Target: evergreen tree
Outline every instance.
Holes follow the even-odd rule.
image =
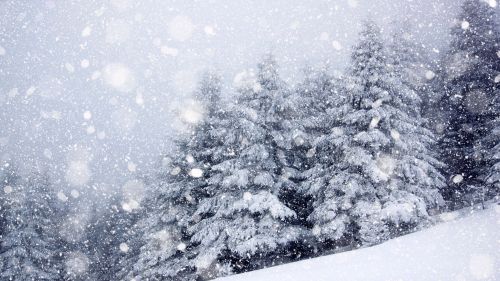
[[[485,186],[482,194],[483,198],[481,198],[483,201],[488,198],[494,196],[499,196],[500,192],[500,128],[500,118],[498,118],[493,121],[491,133],[487,137],[486,142],[491,143],[492,147],[488,158],[489,162],[488,168],[486,172],[486,182],[487,186]]]
[[[428,218],[427,208],[438,205],[439,197],[436,188],[442,186],[442,178],[435,167],[439,162],[433,158],[428,149],[433,140],[432,133],[422,127],[422,119],[419,114],[420,99],[417,94],[400,80],[400,74],[388,68],[387,57],[381,38],[380,29],[372,22],[367,22],[363,27],[358,44],[354,48],[352,55],[352,62],[346,89],[348,93],[348,108],[340,111],[341,124],[346,125],[333,128],[321,146],[332,147],[328,156],[329,161],[316,170],[309,171],[304,187],[309,194],[314,195],[314,210],[309,217],[313,226],[313,232],[320,240],[351,244],[355,242],[366,244],[378,243],[391,236],[391,232],[401,231],[420,224]]]
[[[104,204],[102,209],[97,205],[92,209],[96,210],[94,217],[86,232],[87,239],[89,246],[88,250],[91,262],[89,267],[91,275],[98,280],[123,280],[135,261],[129,257],[138,255],[138,249],[135,238],[136,230],[133,226],[138,217],[138,210],[124,210],[121,203],[126,204],[120,201],[122,195],[112,199],[108,204]]]
[[[60,280],[62,272],[58,257],[57,240],[53,232],[53,212],[50,194],[48,177],[44,175],[33,175],[24,183],[14,181],[9,183],[10,191],[5,199],[8,206],[3,213],[5,223],[1,239],[0,256],[0,280]],[[17,178],[12,172],[8,172],[10,179]]]
[[[115,221],[111,233],[114,237],[111,248],[113,256],[110,260],[110,272],[106,275],[110,276],[107,280],[126,280],[128,273],[137,261],[140,249],[143,245],[139,235],[144,231],[138,227],[138,222],[140,218],[146,216],[145,210],[146,208],[135,210],[128,212],[118,206],[113,204],[111,207]]]
[[[238,77],[239,91],[235,104],[229,109],[232,123],[230,129],[222,131],[218,138],[221,145],[216,147],[217,154],[225,156],[214,161],[210,167],[208,185],[204,188],[208,196],[201,200],[192,218],[193,224],[189,230],[192,235],[191,241],[199,245],[199,253],[195,261],[198,271],[207,278],[211,278],[228,273],[233,270],[238,271],[248,269],[246,263],[250,257],[255,264],[299,238],[301,230],[290,223],[297,215],[280,200],[280,191],[284,180],[280,175],[280,161],[277,154],[278,150],[277,140],[285,141],[286,137],[273,135],[273,128],[281,127],[276,118],[280,112],[278,108],[272,113],[273,100],[281,91],[282,83],[279,79],[272,57],[268,57],[260,65],[256,80],[250,73]]]
[[[221,87],[219,78],[212,74],[206,74],[203,79],[195,96],[203,106],[204,117],[199,124],[195,124],[192,129],[191,134],[178,140],[175,150],[163,162],[163,168],[157,177],[157,182],[152,187],[145,205],[147,216],[138,221],[138,226],[144,233],[138,259],[130,276],[139,276],[153,280],[183,280],[181,279],[192,280],[195,274],[192,259],[196,254],[190,241],[190,234],[186,231],[199,198],[206,197],[204,188],[207,184],[208,172],[211,163],[221,156],[232,152],[219,150],[218,146],[222,144],[218,137],[222,129],[221,123],[227,123],[231,121],[221,119],[225,114],[221,106]]]
[[[419,41],[411,24],[409,21],[404,21],[400,22],[395,22],[395,27],[393,31],[390,40],[388,55],[388,63],[394,68],[394,72],[399,74],[403,84],[419,95],[421,99],[421,104],[420,108],[423,116],[427,116],[432,107],[436,104],[438,96],[432,89],[432,82],[435,76],[436,66],[430,57],[423,43]]]
[[[0,169],[0,241],[6,233],[10,218],[6,215],[11,211],[11,204],[12,202],[10,194],[14,191],[14,187],[20,185],[20,178],[17,174],[16,169],[11,164],[7,162]]]
[[[296,88],[295,101],[296,109],[299,113],[295,121],[296,127],[294,134],[294,158],[295,162],[292,166],[298,170],[297,175],[292,179],[300,185],[299,194],[295,194],[296,205],[295,209],[301,219],[303,225],[310,226],[310,222],[307,218],[312,210],[312,203],[317,196],[317,191],[312,188],[313,182],[327,175],[330,171],[327,167],[333,167],[336,160],[336,154],[331,137],[335,138],[333,132],[337,131],[341,125],[341,119],[342,111],[346,109],[345,98],[342,94],[343,80],[330,75],[325,69],[315,70],[307,69],[304,81]],[[308,243],[312,245],[310,240]]]
[[[451,200],[453,204],[462,204],[474,201],[475,193],[481,190],[485,183],[485,177],[487,173],[489,149],[493,146],[485,141],[486,135],[492,130],[491,126],[493,118],[498,114],[494,105],[498,100],[499,84],[495,82],[495,78],[500,72],[500,63],[498,56],[500,37],[495,11],[485,1],[473,0],[466,0],[462,6],[462,10],[457,19],[457,23],[451,30],[452,39],[449,50],[444,59],[442,78],[442,88],[443,96],[440,103],[440,110],[444,112],[443,122],[445,131],[441,141],[444,161],[450,165],[449,173],[450,185],[448,192],[444,193],[446,199]]]

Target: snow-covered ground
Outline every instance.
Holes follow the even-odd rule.
[[[488,209],[475,211],[471,214],[464,217],[459,216],[458,212],[441,215],[443,222],[428,229],[391,240],[385,243],[372,247],[302,261],[218,279],[220,281],[311,281],[360,280],[364,281],[377,280],[436,280],[451,280],[455,281],[470,280],[500,280],[500,205],[492,205]]]

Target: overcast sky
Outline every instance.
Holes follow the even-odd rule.
[[[308,1],[284,0],[170,1],[158,0],[142,1],[122,0],[100,1],[81,1],[1,0],[0,5],[0,154],[1,160],[14,159],[24,167],[48,169],[61,187],[86,188],[91,184],[112,190],[152,167],[159,161],[161,152],[166,150],[177,130],[182,128],[179,118],[195,85],[199,73],[207,69],[217,69],[224,77],[228,94],[235,74],[255,65],[264,52],[273,52],[277,57],[283,77],[292,83],[297,81],[303,67],[307,64],[314,66],[328,64],[331,70],[343,70],[349,57],[350,47],[356,39],[362,20],[370,18],[381,24],[386,35],[393,22],[408,19],[430,53],[438,56],[447,43],[448,32],[461,1],[453,0],[324,0]]]

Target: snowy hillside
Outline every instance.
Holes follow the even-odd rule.
[[[218,279],[222,281],[314,281],[359,280],[367,281],[375,280],[500,280],[500,253],[499,249],[500,237],[500,206],[497,205],[486,210],[481,210],[462,218],[457,218],[456,213],[442,215],[444,222],[429,229],[394,239],[377,246],[317,258]]]

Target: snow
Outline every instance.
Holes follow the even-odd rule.
[[[468,21],[463,21],[461,24],[461,28],[465,30],[469,28],[470,25]]]
[[[56,195],[58,199],[59,200],[63,202],[65,202],[69,199],[68,198],[64,193],[65,192],[59,191]]]
[[[133,110],[129,108],[125,108],[123,107],[118,109],[111,114],[111,118],[115,127],[119,129],[124,132],[131,131],[136,125],[138,121],[138,114]]]
[[[129,172],[136,172],[137,166],[134,162],[129,161],[127,164],[127,168]]]
[[[395,140],[396,140],[396,141],[400,139],[400,134],[397,130],[391,129],[390,132],[391,137]]]
[[[371,129],[373,129],[377,127],[380,120],[380,117],[376,116],[375,117],[374,116],[370,122],[369,127]]]
[[[136,209],[139,207],[139,203],[143,200],[146,191],[145,186],[143,182],[139,180],[129,180],[123,185],[122,190],[122,194],[124,199],[129,202],[126,203],[129,209]]]
[[[66,172],[65,177],[68,183],[72,185],[77,186],[85,185],[89,180],[91,176],[91,173],[87,162],[83,161],[71,161],[68,167]]]
[[[180,242],[177,246],[177,250],[184,252],[186,249],[186,244],[181,242],[181,244]]]
[[[92,124],[90,127],[89,125],[86,129],[86,133],[89,135],[94,134],[96,130],[94,126]]]
[[[431,80],[435,77],[435,73],[433,71],[429,70],[427,72],[426,70],[425,76],[427,80]]]
[[[452,179],[453,183],[458,184],[462,182],[463,180],[463,176],[461,175],[455,175]]]
[[[121,92],[130,92],[135,86],[135,80],[134,76],[132,72],[128,67],[121,63],[110,63],[104,67],[102,72],[105,83],[112,87]]]
[[[194,168],[190,170],[189,174],[190,176],[195,178],[199,178],[203,176],[203,170],[202,170],[198,168]]]
[[[197,102],[192,100],[187,102],[187,104],[183,106],[180,113],[180,117],[183,122],[190,124],[196,124],[200,122],[203,118],[204,114],[202,106]]]
[[[342,46],[340,42],[335,40],[333,41],[332,42],[332,46],[336,51],[340,51],[342,48]]]
[[[165,55],[169,55],[170,56],[175,57],[177,56],[179,52],[178,49],[171,47],[169,47],[165,45],[160,48],[161,53]]]
[[[171,175],[173,176],[177,175],[181,172],[181,168],[179,167],[174,167],[170,172]]]
[[[490,6],[490,7],[495,8],[496,8],[498,4],[496,0],[487,0],[487,1]]]
[[[131,33],[131,26],[125,21],[121,19],[113,19],[107,24],[106,29],[106,43],[111,44],[120,44],[125,42],[130,39]]]
[[[100,131],[99,133],[98,131],[97,138],[101,140],[105,138],[106,135],[104,131]]]
[[[358,7],[359,3],[358,0],[349,0],[347,1],[348,5],[352,8],[354,8]]]
[[[80,252],[72,252],[66,260],[66,269],[69,273],[77,276],[82,274],[86,272],[90,262],[88,257],[84,254]]]
[[[249,192],[244,192],[243,197],[244,200],[246,201],[250,201],[252,198],[253,197],[251,193]]]
[[[12,186],[7,185],[5,186],[4,186],[3,190],[5,194],[8,194],[12,192],[13,190]]]
[[[53,155],[51,150],[47,148],[45,150],[44,148],[43,155],[48,159],[52,159],[52,157]]]
[[[130,0],[111,0],[110,2],[112,6],[116,9],[120,11],[124,11],[132,7],[132,1]]]
[[[74,73],[75,71],[75,70],[74,66],[70,63],[65,63],[64,67],[65,67],[66,70],[70,73]]]
[[[500,276],[500,252],[497,247],[500,237],[500,206],[497,205],[486,210],[476,210],[466,217],[441,223],[425,230],[394,239],[380,245],[302,261],[218,279],[220,281],[265,281],[269,280],[292,281],[325,281],[338,280],[365,281],[400,280],[426,281],[431,280],[451,281],[460,280],[498,280]]]
[[[81,36],[83,37],[87,37],[91,35],[92,29],[90,26],[86,26],[81,32]]]
[[[86,120],[90,120],[92,117],[92,113],[89,111],[85,111],[83,114],[83,118]]]
[[[190,154],[189,153],[186,157],[186,161],[189,163],[194,163],[195,161],[194,157]]]
[[[215,28],[213,26],[207,25],[204,27],[204,31],[206,35],[210,36],[214,36],[216,35]]]
[[[182,15],[180,15],[175,17],[169,22],[168,27],[168,33],[172,39],[182,42],[187,40],[190,39],[195,29],[194,25],[189,17]]]
[[[0,46],[0,56],[4,56],[6,53],[6,51],[4,47]]]
[[[77,198],[81,195],[80,194],[78,190],[73,189],[70,191],[70,195],[74,198],[76,199]]]
[[[121,243],[119,246],[120,251],[126,253],[129,251],[129,246],[125,243]]]
[[[36,90],[36,87],[32,86],[30,87],[26,90],[26,96],[30,96],[34,94]]]
[[[83,69],[88,68],[90,64],[90,63],[88,59],[83,59],[80,64]]]

